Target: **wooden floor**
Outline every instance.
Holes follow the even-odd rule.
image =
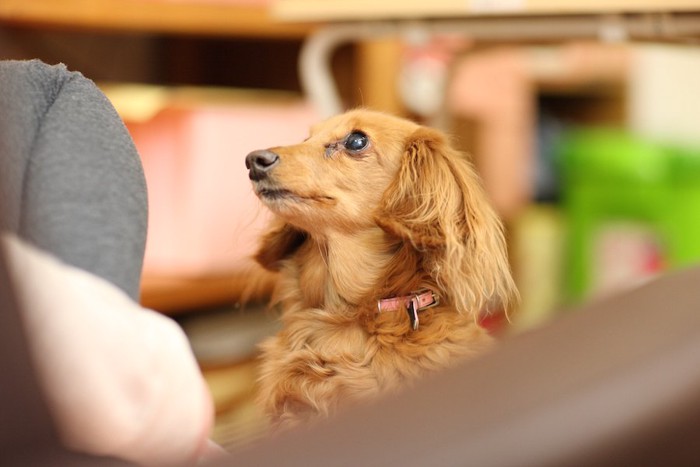
[[[266,433],[268,426],[265,418],[254,402],[256,390],[255,385],[257,370],[257,344],[276,330],[275,317],[262,306],[243,309],[233,307],[223,308],[177,316],[179,322],[190,340],[193,351],[199,363],[214,400],[216,411],[215,425],[212,436],[213,440],[226,449],[233,450],[253,441]]]
[[[227,450],[232,451],[253,441],[265,435],[268,427],[266,419],[254,402],[255,394],[255,379],[256,369],[255,361],[214,369],[202,369],[215,401],[216,411],[215,424],[212,437],[215,442]]]

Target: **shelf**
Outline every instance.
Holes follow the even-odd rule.
[[[210,2],[178,0],[5,0],[0,2],[0,23],[34,27],[46,27],[108,31],[242,37],[285,38],[303,38],[313,30],[313,25],[298,23],[281,23],[270,16],[268,6],[219,1]]]
[[[265,302],[270,298],[273,276],[255,281],[255,286],[251,287],[247,285],[251,282],[250,275],[245,275],[241,273],[231,272],[232,273],[197,277],[167,276],[144,274],[141,285],[141,304],[145,307],[172,315],[218,306],[230,306],[239,302],[251,303],[260,302]]]
[[[446,18],[493,16],[523,16],[527,15],[540,16],[631,13],[690,12],[696,12],[700,10],[697,0],[633,0],[593,0],[585,1],[533,0],[394,0],[379,2],[372,0],[356,0],[352,2],[341,0],[280,0],[272,4],[271,10],[274,17],[286,21],[346,21],[369,20]]]

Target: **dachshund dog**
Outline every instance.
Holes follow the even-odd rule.
[[[272,300],[282,308],[282,330],[262,344],[260,402],[277,423],[291,424],[334,411],[339,404],[398,388],[419,376],[447,366],[464,357],[475,355],[490,347],[493,338],[477,323],[479,314],[495,308],[506,309],[518,296],[511,276],[501,222],[487,201],[474,169],[464,156],[450,147],[442,133],[393,116],[361,109],[333,117],[313,127],[308,138],[300,144],[255,151],[247,156],[246,163],[255,193],[277,217],[270,231],[264,235],[256,259],[264,268],[279,273]]]

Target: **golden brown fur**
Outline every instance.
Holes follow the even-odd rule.
[[[280,161],[253,185],[264,203],[276,214],[277,222],[263,238],[257,259],[266,268],[280,272],[274,299],[282,308],[282,330],[264,343],[259,396],[267,412],[278,421],[296,421],[331,412],[337,405],[401,386],[405,382],[488,348],[492,338],[477,324],[477,314],[491,307],[507,307],[517,293],[510,275],[501,223],[487,201],[474,171],[467,159],[451,148],[441,133],[406,120],[367,110],[354,110],[316,125],[307,140],[295,146],[271,148]],[[405,295],[427,286],[440,296],[440,306],[421,311],[419,329],[412,331],[405,311],[377,312],[377,299]],[[342,146],[348,134],[359,129],[369,137],[369,146],[357,154]],[[284,189],[283,196],[268,196],[271,191]]]

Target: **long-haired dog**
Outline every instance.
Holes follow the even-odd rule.
[[[264,236],[256,260],[265,268],[280,273],[272,299],[282,307],[282,330],[264,342],[260,382],[260,399],[268,413],[279,422],[304,420],[315,414],[327,414],[341,403],[392,389],[424,373],[448,366],[458,359],[481,352],[490,346],[491,338],[476,320],[481,311],[508,306],[517,294],[511,277],[501,223],[486,199],[475,172],[463,155],[450,147],[442,133],[396,117],[365,110],[353,110],[316,125],[302,144],[254,151],[245,160],[256,195],[277,217],[274,227]]]

